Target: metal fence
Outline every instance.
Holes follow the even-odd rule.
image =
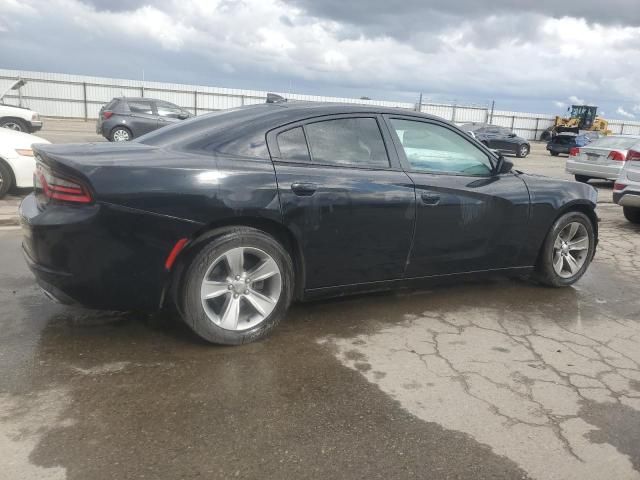
[[[169,101],[197,114],[265,102],[267,91],[221,88],[206,86],[155,82],[52,73],[0,69],[0,92],[4,90],[19,77],[28,81],[22,90],[22,101],[30,108],[45,116],[71,118],[96,119],[102,105],[119,96],[151,97]],[[438,116],[457,123],[477,122],[490,123],[512,129],[517,134],[528,139],[537,139],[544,130],[552,125],[555,117],[551,115],[493,110],[488,106],[479,106],[427,103],[421,102],[420,111]],[[281,92],[275,92],[293,100],[319,101],[364,104],[418,110],[417,104],[412,103],[309,95]],[[614,120],[609,123],[611,130],[615,133],[640,134],[640,122],[627,122]],[[20,99],[15,91],[5,95],[5,103],[17,105]]]

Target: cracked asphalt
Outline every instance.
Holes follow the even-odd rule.
[[[585,277],[573,288],[548,289],[520,280],[497,279],[296,305],[274,335],[262,342],[234,348],[213,347],[200,342],[172,315],[98,312],[56,305],[40,294],[20,255],[20,230],[0,227],[0,479],[367,478],[496,479],[640,479],[640,228],[625,221],[619,208],[610,203],[610,186],[600,184],[600,245],[594,262]],[[519,168],[562,176],[563,161],[534,155],[516,163]]]

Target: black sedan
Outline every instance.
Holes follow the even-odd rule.
[[[530,143],[525,139],[518,136],[508,128],[480,123],[469,123],[461,126],[460,128],[468,133],[485,145],[492,149],[500,152],[513,154],[520,158],[526,157],[530,152]]]
[[[35,192],[24,199],[20,208],[25,259],[48,295],[65,303],[76,302],[93,308],[155,310],[172,304],[195,333],[213,343],[238,344],[267,336],[283,317],[292,301],[413,285],[425,279],[487,273],[530,274],[543,284],[559,287],[573,284],[584,274],[594,254],[597,240],[596,190],[588,185],[512,172],[512,164],[443,119],[408,111],[373,107],[290,102],[245,107],[194,118],[123,144],[34,145],[37,163]]]

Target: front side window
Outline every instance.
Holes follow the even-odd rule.
[[[147,101],[128,101],[129,110],[133,113],[153,114],[151,102]]]
[[[163,117],[176,118],[180,118],[181,116],[185,116],[186,112],[179,107],[175,105],[168,102],[157,101],[156,104],[158,115]]]
[[[389,167],[389,161],[382,136],[375,118],[342,118],[311,123],[304,126],[312,157],[314,163],[358,166],[369,167]]]
[[[297,127],[278,134],[277,139],[278,148],[280,152],[280,158],[285,160],[297,162],[310,162],[310,157],[304,133],[302,127]]]
[[[391,119],[391,123],[401,143],[412,170],[434,173],[448,173],[478,176],[486,176],[491,174],[493,167],[488,156],[464,137],[449,129],[440,125],[417,121],[398,119]]]

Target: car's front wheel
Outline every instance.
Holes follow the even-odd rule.
[[[630,207],[623,207],[623,212],[626,219],[630,222],[636,224],[640,224],[640,208]]]
[[[528,145],[524,144],[523,144],[519,146],[517,151],[516,154],[518,158],[522,158],[526,157],[529,153],[530,150]]]
[[[113,142],[124,142],[132,140],[133,136],[131,132],[128,128],[124,127],[116,127],[111,131],[110,140]]]
[[[536,279],[547,286],[560,287],[570,286],[580,279],[587,269],[593,257],[595,245],[595,238],[594,227],[590,219],[584,213],[575,211],[564,214],[555,221],[547,235],[536,266]]]
[[[276,326],[284,316],[292,299],[294,275],[291,257],[278,241],[261,231],[246,227],[237,227],[211,240],[195,255],[186,272],[186,281],[182,290],[182,311],[186,322],[201,338],[213,343],[234,345],[251,342],[267,336]]]

